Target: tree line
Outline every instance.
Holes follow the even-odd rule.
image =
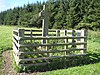
[[[49,28],[63,29],[67,28],[67,29],[71,28],[71,29],[75,28],[79,29],[84,28],[95,30],[100,28],[100,0],[48,0],[47,2],[43,2],[43,3],[40,2],[23,5],[22,7],[16,7],[12,9],[9,9],[0,13],[0,24],[3,25],[18,25],[32,27],[42,27],[42,22],[40,18],[38,17],[38,13],[42,10],[44,3],[46,6],[47,10],[49,13]]]

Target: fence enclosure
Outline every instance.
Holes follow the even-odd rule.
[[[42,30],[23,29],[17,28],[19,29],[14,29],[13,32],[13,52],[15,60],[18,66],[19,65],[25,65],[30,66],[35,65],[39,66],[40,65],[44,65],[50,63],[55,62],[56,59],[59,59],[64,58],[66,61],[66,57],[70,57],[84,55],[86,54],[87,46],[87,31],[85,30],[48,30],[48,36],[42,36]]]

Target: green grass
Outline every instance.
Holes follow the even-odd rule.
[[[4,51],[5,50],[11,49],[12,47],[12,31],[13,27],[9,26],[0,26],[0,52]]]
[[[3,51],[12,49],[12,31],[13,27],[9,26],[0,26],[0,56]],[[2,68],[3,61],[2,63],[2,57],[0,57],[0,74],[3,75],[4,75],[1,70]]]
[[[0,75],[4,75],[2,71],[2,66],[3,62],[2,61],[2,57],[0,55]]]
[[[11,26],[0,26],[0,52],[4,51],[5,50],[11,50],[12,48],[12,32],[14,28],[18,28],[19,27]],[[34,29],[36,29],[35,27]],[[21,26],[21,28],[22,28],[22,27]],[[27,27],[27,29],[28,29],[28,28]]]
[[[58,70],[51,71],[42,73],[39,75],[100,75],[100,63],[95,63],[97,64],[93,64],[81,66],[71,68]]]
[[[87,65],[86,64],[79,66],[69,68],[57,70],[49,71],[41,73],[39,73],[37,74],[44,75],[100,75],[100,32],[98,31],[99,32],[89,31],[88,36],[88,51],[89,57],[87,61],[89,61],[92,63]],[[12,48],[12,32],[13,28],[14,28],[16,27],[6,26],[0,26],[0,52],[1,52],[5,50],[11,50]],[[2,64],[2,60],[0,56],[0,67]]]

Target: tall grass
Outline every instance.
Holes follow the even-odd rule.
[[[97,53],[100,53],[100,31],[88,31],[88,52],[90,52],[95,53],[93,52]]]
[[[12,31],[13,27],[9,26],[0,26],[0,52],[4,51],[5,50],[11,49],[12,47]]]

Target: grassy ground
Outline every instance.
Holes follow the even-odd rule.
[[[41,75],[100,75],[100,70],[99,72],[100,68],[100,62],[99,64],[100,60],[100,32],[97,32],[89,31],[88,38],[88,53],[91,55],[89,56],[91,59],[91,63],[94,63],[92,64],[86,65],[75,67],[70,68],[66,69],[55,70],[42,73],[38,73]],[[6,26],[0,26],[0,52],[4,51],[5,50],[12,49],[12,39],[11,41],[12,37],[12,29],[16,27]],[[2,64],[2,60],[0,56],[0,67]]]
[[[39,75],[100,75],[100,63],[96,63],[96,64],[85,65],[83,66],[75,67],[66,69],[56,70],[42,73]]]
[[[0,52],[5,51],[3,50],[8,50],[12,49],[12,31],[14,28],[18,28],[19,27],[9,26],[0,26]],[[21,26],[21,28],[22,28],[22,27]]]
[[[12,37],[12,34],[11,36],[12,32],[12,27],[10,26],[0,26],[0,74],[2,75],[4,74],[1,74],[2,70],[1,72],[3,62],[2,60],[1,53],[5,50],[13,48],[12,47],[12,39],[11,41]]]
[[[4,51],[5,50],[11,49],[12,47],[12,31],[13,27],[9,26],[5,27],[7,26],[0,26],[0,52]]]

